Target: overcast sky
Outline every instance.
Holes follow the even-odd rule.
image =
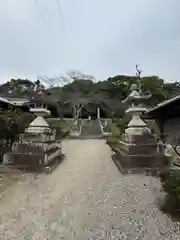
[[[124,74],[133,75],[135,72],[135,66],[138,62],[144,70],[144,75],[158,75],[168,81],[180,81],[180,0],[59,0],[62,9],[63,19],[58,9],[57,0],[38,0],[42,10],[44,18],[44,20],[35,0],[1,0],[0,7],[0,81],[3,82],[10,78],[24,77],[35,80],[38,75],[51,77],[63,74],[69,70],[78,70],[88,74],[94,75],[97,79],[102,79],[119,74]]]

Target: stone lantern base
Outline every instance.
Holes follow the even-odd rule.
[[[154,135],[149,132],[145,132],[142,134],[131,134],[126,133],[122,136],[122,140],[119,141],[115,150],[115,157],[117,162],[123,171],[127,172],[128,171],[136,170],[140,171],[143,170],[148,170],[152,171],[156,170],[161,171],[169,167],[170,165],[170,157],[164,154],[164,149],[163,145],[157,142],[157,140],[156,135]]]

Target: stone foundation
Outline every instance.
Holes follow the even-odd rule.
[[[124,170],[125,171],[136,169],[141,170],[139,169],[143,170],[150,169],[148,170],[161,169],[168,168],[170,164],[170,157],[164,154],[162,146],[158,146],[157,144],[150,143],[152,144],[145,143],[143,144],[128,143],[123,141],[118,141],[117,147],[112,150],[114,150],[116,159]]]
[[[7,162],[6,160],[6,165],[12,166],[16,168],[30,170],[37,171],[41,171],[45,169],[46,168],[52,168],[56,165],[58,165],[61,160],[63,156],[62,152],[61,151],[61,144],[56,141],[51,141],[47,142],[38,142],[34,143],[30,142],[16,142],[13,144],[11,153],[9,154],[9,158]]]

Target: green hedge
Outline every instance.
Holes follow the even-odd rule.
[[[172,169],[174,170],[169,170],[168,172],[161,174],[160,178],[162,183],[163,188],[167,195],[164,202],[163,209],[172,213],[178,213],[180,217],[180,169]]]

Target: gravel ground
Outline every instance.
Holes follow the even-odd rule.
[[[130,175],[122,176],[111,159],[111,151],[103,140],[68,140],[63,143],[63,152],[68,156],[51,175],[40,175],[35,179],[33,175],[28,175],[24,181],[19,182],[6,191],[4,197],[0,202],[0,239],[23,240],[21,239],[32,240],[60,239],[75,240],[95,240],[102,239],[106,240],[115,239],[136,239],[153,240],[180,239],[180,224],[172,222],[170,218],[159,210],[156,200],[164,194],[160,191],[160,185],[158,179],[151,177],[139,175]]]
[[[6,189],[11,186],[15,184],[16,184],[17,181],[22,180],[27,176],[23,174],[16,170],[10,169],[1,165],[0,166],[0,199],[2,198],[4,194]]]

